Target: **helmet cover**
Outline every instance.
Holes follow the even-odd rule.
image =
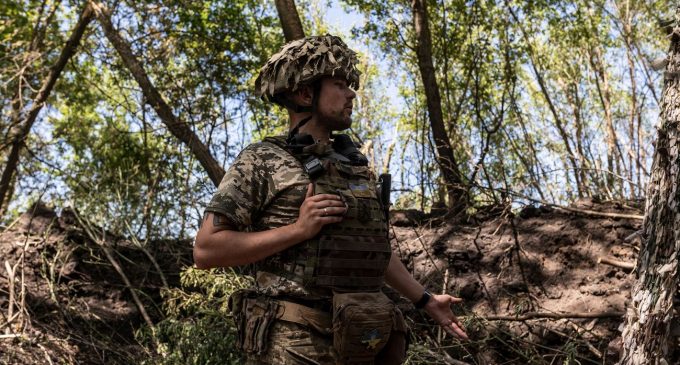
[[[295,91],[302,85],[310,84],[323,76],[341,77],[347,80],[348,85],[354,89],[359,87],[359,72],[356,66],[358,62],[355,52],[349,48],[339,37],[328,34],[324,36],[311,36],[296,40],[285,44],[279,52],[273,55],[261,69],[260,73],[255,82],[255,92],[261,99],[276,101],[276,95],[288,91]]]

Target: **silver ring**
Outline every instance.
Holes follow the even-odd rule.
[[[323,211],[323,216],[325,216],[329,213],[327,213],[327,208],[324,208]]]

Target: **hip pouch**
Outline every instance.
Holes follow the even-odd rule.
[[[391,331],[395,328],[396,312],[396,306],[381,292],[370,293],[335,293],[333,297],[333,345],[339,356],[345,359],[365,359],[370,361],[387,344]]]
[[[229,307],[232,312],[236,326],[238,334],[237,346],[244,352],[249,353],[262,354],[267,348],[267,343],[269,331],[277,316],[279,309],[279,304],[275,301],[265,296],[259,295],[253,290],[245,289],[234,292],[229,299]]]

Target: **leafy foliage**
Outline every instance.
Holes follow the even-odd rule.
[[[136,333],[139,340],[148,347],[156,349],[157,354],[144,363],[169,365],[174,364],[240,364],[242,361],[235,345],[236,337],[235,328],[228,309],[228,298],[234,291],[251,285],[251,281],[245,277],[235,274],[232,270],[223,271],[213,270],[207,271],[190,268],[181,273],[181,287],[168,289],[163,292],[164,302],[163,306],[167,317],[156,325],[155,329],[144,328]]]

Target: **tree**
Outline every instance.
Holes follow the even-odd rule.
[[[275,2],[286,41],[289,42],[298,39],[304,38],[305,36],[301,21],[295,5],[294,0],[276,0]]]
[[[50,71],[41,88],[30,105],[30,109],[26,111],[25,116],[17,123],[10,126],[8,137],[10,149],[4,169],[0,178],[0,213],[6,199],[9,200],[8,194],[13,177],[19,164],[20,154],[25,147],[25,141],[36,119],[46,102],[54,86],[67,63],[75,53],[86,29],[88,25],[93,19],[94,15],[90,6],[86,5],[80,16],[79,20],[63,48],[59,57],[55,64],[51,67]]]
[[[148,102],[158,114],[172,134],[187,145],[207,172],[213,184],[217,186],[224,175],[225,171],[212,155],[209,150],[192,130],[190,126],[175,115],[168,104],[146,74],[142,65],[134,55],[130,46],[120,35],[114,27],[110,19],[110,11],[102,4],[91,3],[107,37],[118,53],[125,64],[139,84]]]
[[[680,6],[677,6],[668,59],[661,102],[660,125],[653,161],[651,177],[648,185],[642,244],[636,268],[638,277],[631,294],[632,298],[631,306],[628,310],[623,335],[623,353],[620,361],[622,365],[663,364],[677,363],[671,358],[673,349],[671,330],[671,323],[674,317],[673,301],[680,281],[678,258],[680,251],[680,200],[680,145],[680,32]]]
[[[432,59],[432,41],[430,32],[426,0],[413,0],[412,4],[414,27],[417,40],[416,50],[419,68],[426,96],[428,113],[435,146],[437,161],[440,167],[448,195],[449,206],[454,212],[463,209],[468,205],[465,196],[466,189],[463,182],[444,123],[439,88]]]

